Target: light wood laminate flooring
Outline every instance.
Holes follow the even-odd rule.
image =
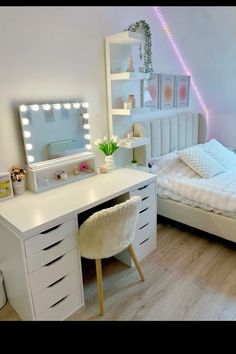
[[[163,218],[158,218],[158,245],[156,250],[141,262],[142,269],[146,278],[145,282],[141,282],[138,274],[134,268],[130,268],[113,258],[102,261],[103,269],[104,302],[105,310],[104,316],[99,315],[95,269],[94,261],[83,260],[83,267],[85,298],[86,305],[67,319],[72,321],[81,320],[193,320],[236,320],[236,244]],[[0,320],[21,320],[8,302],[0,311]]]

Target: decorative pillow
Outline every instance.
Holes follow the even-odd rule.
[[[157,169],[159,171],[164,167],[165,167],[171,162],[174,160],[179,159],[178,155],[177,155],[176,151],[173,151],[173,152],[154,158],[156,157],[151,158],[150,161]]]
[[[236,166],[236,154],[228,149],[218,141],[215,139],[211,139],[210,141],[204,144],[200,144],[199,147],[204,151],[207,153],[218,162],[227,170],[231,169],[231,168]]]
[[[214,176],[220,173],[225,172],[225,168],[219,163],[196,145],[186,149],[180,150],[177,153],[180,158],[191,168],[198,174],[202,177],[207,178],[213,177]]]

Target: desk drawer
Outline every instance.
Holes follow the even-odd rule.
[[[31,255],[27,258],[28,273],[29,272],[30,273],[34,271],[64,254],[69,252],[77,247],[77,243],[76,236],[77,235],[73,234],[61,240],[60,240],[38,252]]]
[[[155,195],[155,185],[154,183],[150,183],[150,184],[145,185],[130,193],[131,196],[137,195],[141,197],[142,198],[144,198],[151,195]]]
[[[79,297],[82,305],[83,301],[82,290],[82,281],[79,269],[78,269],[68,274],[38,293],[33,297],[34,304],[36,315],[48,309],[56,303],[57,303],[71,293],[76,289],[79,293]]]
[[[135,234],[134,244],[138,245],[153,234],[153,222],[149,221],[151,222],[146,223],[142,228],[137,230]]]
[[[155,219],[154,208],[155,207],[151,206],[140,211],[139,216],[138,226],[137,229],[139,229],[145,225],[146,224],[151,222]]]
[[[33,295],[40,291],[44,289],[70,272],[78,268],[79,262],[78,250],[77,248],[67,253],[60,257],[45,265],[39,269],[29,274],[30,282]]]
[[[54,304],[49,308],[45,311],[36,316],[37,321],[38,320],[54,320],[56,321],[63,320],[69,316],[83,305],[83,302],[81,302],[81,298],[80,289],[76,289],[68,295],[63,298],[58,302]]]
[[[148,236],[139,244],[136,243],[136,239],[132,244],[135,252],[138,259],[138,260],[142,260],[144,258],[149,254],[156,249],[157,245],[157,240],[156,235],[152,235]]]
[[[38,252],[51,245],[65,238],[70,235],[75,234],[76,234],[76,224],[74,219],[73,219],[61,224],[57,225],[51,228],[40,233],[25,241],[25,247],[26,255],[27,257],[34,253]]]

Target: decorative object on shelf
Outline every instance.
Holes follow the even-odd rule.
[[[142,33],[144,34],[145,42],[144,44],[140,44],[139,47],[139,57],[142,62],[143,60],[144,66],[144,71],[147,73],[151,73],[153,72],[152,59],[152,40],[151,36],[150,25],[144,20],[140,20],[128,26],[125,30],[126,31],[137,32]]]
[[[141,85],[141,101],[142,107],[146,107],[155,109],[159,109],[160,107],[160,99],[159,101],[160,96],[159,91],[160,93],[160,83],[159,74],[154,73],[152,74],[151,74],[150,78],[146,80],[142,80]]]
[[[73,171],[73,175],[79,175],[79,169],[78,168],[74,168]]]
[[[131,167],[133,168],[137,168],[137,164],[138,164],[137,160],[133,159],[131,162]]]
[[[133,94],[128,96],[127,105],[128,107],[126,108],[131,109],[135,108],[135,97]]]
[[[65,174],[65,171],[61,170],[60,171],[56,171],[55,174],[55,179],[57,180],[61,180],[62,178],[63,180],[62,175]]]
[[[13,196],[13,190],[11,177],[9,172],[5,172],[7,173],[1,173],[0,176],[0,201],[12,198]]]
[[[176,75],[176,98],[175,102],[176,107],[185,107],[189,106],[189,98],[190,80],[190,76],[182,75]]]
[[[91,170],[89,167],[88,163],[85,161],[81,163],[80,163],[79,167],[79,171],[84,173],[88,173],[92,171]]]
[[[68,178],[68,174],[65,172],[64,171],[61,175],[61,180],[67,180]]]
[[[16,166],[13,166],[11,172],[10,172],[13,188],[14,194],[16,195],[20,195],[24,193],[25,191],[25,180],[26,170]]]
[[[119,140],[118,136],[116,136],[112,135],[110,139],[107,139],[106,135],[103,139],[97,139],[94,143],[94,144],[99,147],[97,148],[105,154],[105,164],[107,167],[108,171],[111,171],[114,167],[114,159],[113,155],[115,151],[119,148]]]
[[[135,71],[134,68],[132,57],[128,57],[128,66],[126,71],[129,72],[134,72]]]
[[[164,74],[160,74],[160,108],[163,109],[169,109],[174,108],[175,104],[175,75]]]
[[[133,132],[129,132],[127,135],[127,140],[132,140],[133,138]]]

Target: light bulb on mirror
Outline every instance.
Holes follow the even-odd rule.
[[[92,146],[90,144],[86,144],[85,147],[86,149],[91,150]]]
[[[39,109],[39,105],[35,104],[33,105],[31,105],[31,109],[34,111],[38,111]]]
[[[79,109],[80,107],[80,103],[74,103],[73,106],[74,108]]]
[[[85,139],[90,140],[91,138],[90,134],[86,134],[84,135]]]
[[[22,118],[22,124],[24,125],[28,125],[29,123],[29,119],[27,118]]]
[[[58,104],[54,104],[54,109],[58,110],[61,109],[61,104],[57,103]]]
[[[31,137],[31,132],[29,131],[24,131],[24,137],[27,138]]]
[[[27,143],[26,146],[26,150],[30,150],[29,151],[33,149],[33,145],[29,143]]]
[[[22,112],[26,112],[27,110],[27,106],[25,105],[21,105],[20,108],[21,113]]]
[[[88,108],[89,105],[88,102],[84,102],[81,104],[83,108]]]
[[[90,129],[90,125],[89,124],[85,124],[83,125],[84,129]]]
[[[43,109],[47,111],[51,109],[49,108],[51,108],[49,104],[43,104]]]
[[[70,109],[71,108],[71,104],[69,103],[65,103],[64,106],[65,109]]]
[[[28,155],[28,160],[29,162],[33,162],[34,160],[34,156],[30,155]]]
[[[83,116],[83,118],[88,119],[89,118],[89,114],[88,113],[84,113]]]

